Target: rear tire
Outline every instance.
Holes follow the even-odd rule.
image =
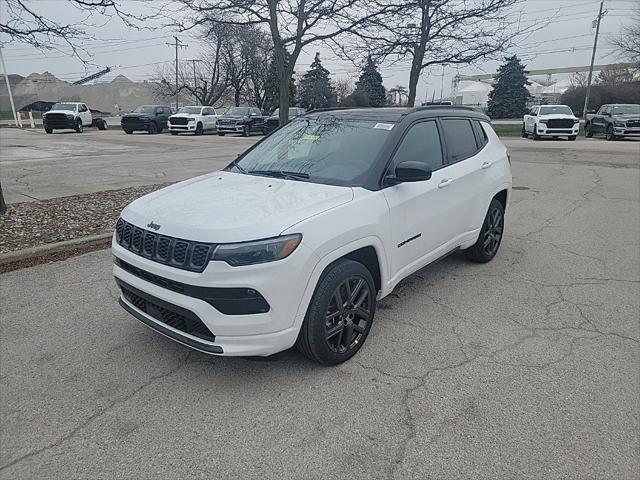
[[[375,313],[376,300],[376,289],[371,273],[363,264],[349,259],[341,259],[332,264],[321,276],[310,303],[295,345],[304,356],[323,365],[333,365],[341,363],[349,359],[359,351],[369,334]]]
[[[480,232],[477,242],[472,246],[463,251],[467,259],[479,263],[486,263],[493,259],[497,253],[500,246],[504,230],[504,209],[501,202],[494,198],[491,202]]]
[[[79,118],[76,123],[75,131],[78,133],[83,133],[83,127],[82,122]]]
[[[46,135],[47,134],[51,134],[53,131],[53,129],[51,128],[45,128]]]
[[[586,138],[592,138],[594,134],[591,124],[586,124],[584,128],[584,134]]]

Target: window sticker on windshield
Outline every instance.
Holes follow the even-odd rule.
[[[379,129],[390,130],[392,129],[394,125],[393,124],[385,123],[376,123],[374,127],[375,129]]]
[[[317,135],[305,134],[302,136],[302,140],[313,141],[318,140],[319,136]]]

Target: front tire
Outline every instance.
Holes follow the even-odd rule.
[[[51,134],[53,131],[53,129],[51,128],[45,128],[46,135],[47,134]]]
[[[78,133],[83,133],[83,127],[82,122],[79,118],[76,123],[75,131]]]
[[[242,136],[247,137],[251,136],[250,135],[249,126],[247,125],[245,125],[243,129]]]
[[[463,251],[468,260],[480,263],[486,263],[493,259],[497,253],[500,246],[503,235],[504,227],[504,208],[501,202],[494,198],[491,202],[477,241],[474,245]]]
[[[295,345],[303,355],[323,365],[333,365],[341,363],[349,359],[357,353],[369,334],[375,313],[376,301],[376,289],[371,273],[363,264],[349,259],[341,259],[332,264],[321,276],[310,303]]]
[[[227,132],[218,132],[218,136],[225,136],[225,133]]]
[[[176,131],[171,131],[171,133],[170,131],[171,135],[178,135],[178,132]]]
[[[148,133],[151,134],[155,134],[158,132],[157,125],[153,122],[149,124],[148,129]]]
[[[574,135],[570,136],[568,138],[569,141],[576,141],[576,136]]]
[[[616,135],[614,133],[613,127],[611,124],[607,126],[606,133],[606,140],[609,141],[613,141],[617,139]]]
[[[199,136],[203,134],[203,127],[202,123],[198,122],[198,123],[195,130],[194,134],[197,136]]]
[[[537,124],[534,124],[533,128],[532,139],[535,140],[539,140],[540,138],[540,137],[537,133]]]
[[[528,133],[527,133],[525,128],[525,124],[523,123],[522,128],[522,130],[521,134],[522,138],[528,138]]]
[[[133,133],[133,132],[134,131],[130,130],[125,129],[124,132],[129,135]]]

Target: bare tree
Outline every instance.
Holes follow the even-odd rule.
[[[63,22],[47,17],[42,11],[40,1],[32,0],[2,0],[4,4],[4,13],[0,20],[0,34],[6,35],[10,42],[27,44],[39,49],[59,49],[62,45],[70,48],[71,54],[84,60],[91,56],[91,52],[83,46],[83,42],[96,37],[87,31],[87,27],[98,26],[91,19],[95,17],[117,17],[129,27],[146,28],[143,22],[158,16],[162,13],[162,9],[157,7],[157,3],[152,4],[152,0],[142,0],[138,3],[146,3],[149,8],[143,9],[143,13],[134,13],[125,8],[125,0],[64,0],[67,5],[75,8],[84,14],[83,18],[72,23]]]
[[[333,82],[337,98],[338,104],[340,105],[344,104],[345,100],[353,93],[355,88],[353,82],[350,78],[339,78]]]
[[[355,44],[378,59],[386,59],[389,64],[402,64],[410,60],[408,106],[414,106],[418,81],[424,70],[437,65],[470,64],[482,59],[492,58],[512,45],[518,39],[540,27],[530,24],[524,25],[519,22],[518,13],[513,9],[523,0],[476,0],[472,2],[464,0],[412,0],[398,1],[395,5],[379,0],[386,7],[384,15],[371,19],[369,32],[360,31]],[[352,45],[343,43],[335,46],[343,56],[351,57],[353,50]]]
[[[245,25],[264,26],[269,32],[273,43],[275,64],[280,86],[279,99],[279,112],[281,125],[287,122],[290,102],[290,83],[296,63],[303,48],[318,42],[326,42],[348,32],[355,32],[366,23],[387,8],[368,0],[257,0],[253,1],[241,0],[175,0],[182,6],[180,11],[189,13],[183,15],[183,20],[176,22],[183,31],[211,22],[230,25]]]
[[[610,42],[617,50],[620,57],[630,59],[640,67],[640,9],[639,7],[632,19],[631,23],[623,26],[619,34],[613,37]]]

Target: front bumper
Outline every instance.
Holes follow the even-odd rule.
[[[136,131],[148,131],[150,123],[150,119],[146,121],[121,122],[121,126],[123,130]]]
[[[543,124],[537,124],[537,136],[577,136],[579,131],[579,124],[575,124],[572,128],[549,128]]]
[[[194,132],[196,128],[196,123],[190,123],[186,125],[175,125],[169,124],[168,127],[169,131],[182,132]]]
[[[218,124],[217,128],[218,132],[235,133],[242,133],[244,130],[245,126],[244,124],[228,125],[224,125]]]
[[[614,134],[617,136],[631,137],[640,136],[640,128],[636,127],[614,127]]]
[[[123,248],[114,241],[111,248],[115,257],[150,274],[172,281],[196,287],[214,288],[244,288],[253,289],[261,294],[269,305],[269,310],[264,313],[229,315],[223,313],[204,300],[178,292],[151,282],[114,264],[113,271],[116,281],[150,296],[158,303],[165,302],[180,311],[186,310],[202,322],[211,333],[214,340],[210,341],[175,328],[140,308],[123,292],[119,300],[123,308],[147,325],[162,334],[178,342],[206,353],[235,356],[270,355],[291,347],[295,343],[307,306],[300,304],[312,272],[318,260],[316,255],[302,243],[290,257],[280,261],[244,267],[232,267],[224,262],[210,262],[204,272],[199,273],[182,270],[149,260]]]

